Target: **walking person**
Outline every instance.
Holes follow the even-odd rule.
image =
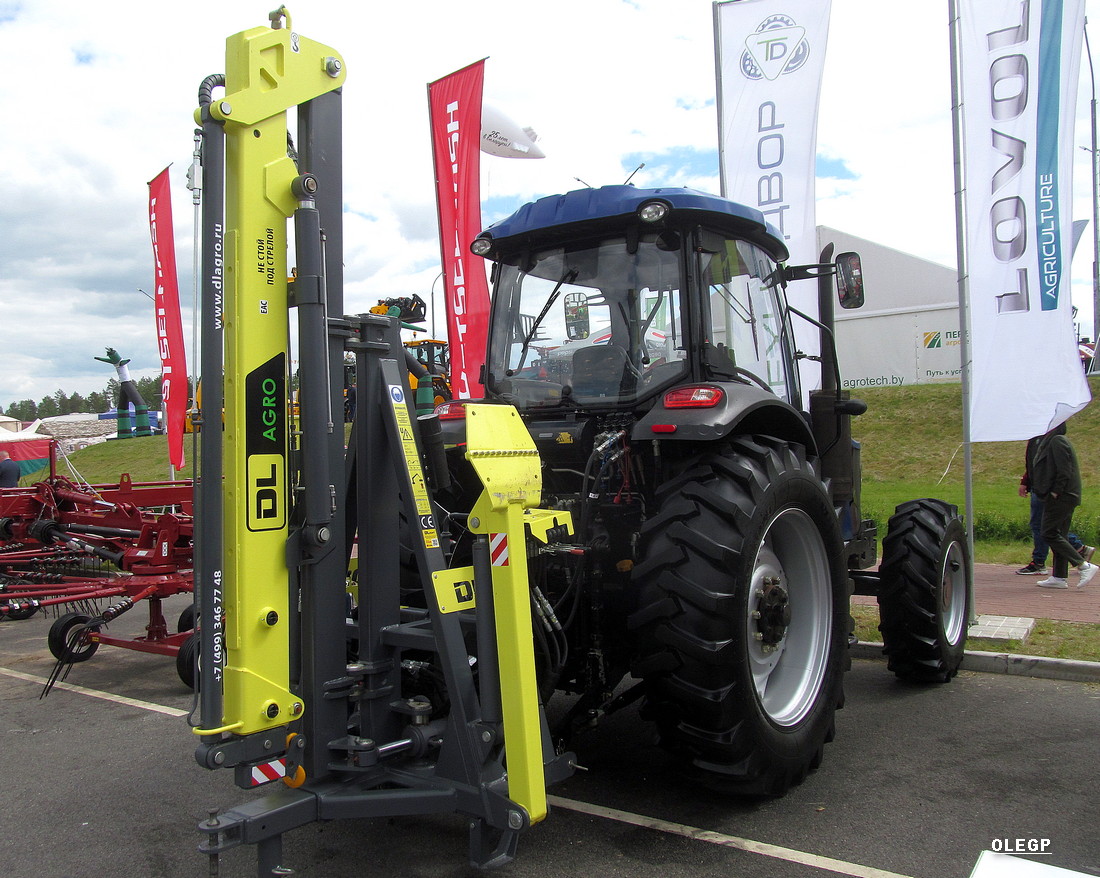
[[[1029,526],[1033,539],[1033,547],[1029,563],[1015,572],[1019,575],[1035,575],[1046,576],[1050,573],[1046,565],[1048,546],[1042,535],[1043,502],[1035,492],[1031,490],[1031,470],[1035,449],[1043,436],[1037,436],[1028,440],[1025,453],[1025,466],[1018,490],[1019,497],[1030,497],[1030,507]],[[1071,532],[1066,537],[1084,560],[1091,561],[1095,548],[1084,544],[1075,533]]]
[[[1064,422],[1051,430],[1037,441],[1031,471],[1031,489],[1043,502],[1041,535],[1053,552],[1052,576],[1037,583],[1042,588],[1068,588],[1068,567],[1077,567],[1079,572],[1078,588],[1086,586],[1100,568],[1084,559],[1068,540],[1068,533],[1074,511],[1081,501],[1082,485],[1079,466],[1073,445],[1066,436],[1066,428]]]

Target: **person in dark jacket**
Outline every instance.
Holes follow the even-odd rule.
[[[12,460],[9,452],[5,450],[0,450],[0,488],[13,487],[17,487],[20,475],[20,468],[17,462]]]
[[[1055,588],[1067,588],[1068,566],[1078,567],[1079,572],[1078,588],[1085,587],[1100,568],[1084,559],[1067,539],[1074,510],[1081,502],[1082,484],[1077,457],[1071,442],[1067,437],[1065,425],[1059,424],[1043,436],[1036,445],[1031,471],[1031,489],[1043,502],[1042,537],[1049,545],[1054,557],[1051,576],[1037,583],[1040,587]]]
[[[1018,491],[1020,497],[1030,498],[1029,526],[1033,539],[1033,547],[1029,563],[1015,572],[1020,575],[1050,575],[1046,565],[1048,546],[1042,536],[1042,526],[1043,502],[1031,489],[1031,470],[1036,447],[1043,436],[1039,435],[1028,440],[1025,453],[1025,467]],[[1091,561],[1096,548],[1085,545],[1075,533],[1070,532],[1067,538],[1084,560]]]

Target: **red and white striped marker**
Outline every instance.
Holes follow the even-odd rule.
[[[507,566],[509,563],[509,554],[507,534],[503,533],[490,533],[489,538],[491,561],[491,566]]]
[[[284,778],[286,775],[286,765],[284,757],[276,760],[255,766],[251,770],[251,785],[254,787]]]

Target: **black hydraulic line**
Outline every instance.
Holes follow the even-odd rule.
[[[451,483],[442,430],[438,415],[432,414],[418,416],[417,420],[421,433],[424,459],[434,488],[439,491],[448,488]]]
[[[334,425],[330,396],[328,337],[323,247],[320,217],[315,201],[318,185],[317,179],[308,173],[294,180],[292,190],[299,203],[294,219],[297,272],[294,285],[299,327],[301,447],[303,529],[302,536],[306,545],[315,548],[328,543],[331,533],[328,526],[332,519],[335,487],[331,478],[328,454],[328,438],[333,433]]]
[[[472,549],[476,611],[476,627],[478,650],[478,680],[482,717],[488,724],[503,723],[503,718],[497,649],[495,616],[492,580],[492,570],[488,535],[480,534],[475,537]]]
[[[223,323],[225,264],[224,233],[225,137],[223,124],[213,119],[209,110],[214,89],[226,85],[223,73],[207,77],[200,86],[202,183],[200,376],[204,379],[202,412],[204,425],[199,434],[199,463],[194,481],[194,598],[201,659],[196,676],[202,728],[219,728],[223,712],[224,623],[223,596],[223,433],[220,422],[224,405],[223,370]]]
[[[58,539],[61,543],[77,550],[91,554],[96,557],[114,564],[121,567],[124,559],[124,553],[112,551],[104,547],[95,545],[79,539],[59,537]]]
[[[328,360],[323,372],[329,379],[322,393],[337,423],[331,430],[313,437],[313,449],[327,443],[326,471],[314,482],[321,485],[329,509],[335,499],[336,509],[326,527],[331,537],[325,551],[310,552],[310,562],[298,568],[300,667],[297,674],[307,710],[298,731],[309,743],[302,764],[312,782],[318,782],[330,772],[330,752],[326,743],[347,732],[347,704],[324,696],[324,684],[346,672],[345,617],[345,582],[349,559],[344,549],[351,540],[345,540],[345,473],[342,407],[344,326],[343,267],[342,97],[338,88],[298,106],[297,142],[299,169],[317,179],[316,207],[323,236],[322,267],[318,273],[323,279],[324,304],[315,309],[328,317],[326,333],[317,344]],[[308,538],[302,541],[303,550],[308,549]],[[320,504],[320,497],[309,502]]]
[[[73,533],[79,533],[96,536],[138,539],[142,532],[138,530],[91,525],[65,524],[65,531]]]

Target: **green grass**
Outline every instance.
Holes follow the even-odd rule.
[[[869,404],[868,412],[853,421],[853,434],[862,446],[863,482],[862,497],[863,515],[878,521],[880,538],[895,507],[908,499],[934,496],[963,507],[965,498],[960,384],[869,389],[859,394]],[[972,444],[972,487],[975,515],[975,561],[1012,564],[1026,560],[1031,537],[1028,527],[1029,503],[1017,493],[1026,441]],[[166,437],[154,436],[99,443],[71,456],[74,466],[91,483],[113,483],[126,471],[134,481],[161,481],[169,478]],[[1074,518],[1074,529],[1089,545],[1100,545],[1100,406],[1092,404],[1068,422],[1068,433],[1077,450],[1085,487],[1084,501]],[[188,465],[177,474],[181,478],[191,477],[190,460],[195,454],[191,435],[184,438]],[[44,477],[45,471],[21,479],[21,484],[27,485]],[[1094,396],[1100,391],[1100,377],[1090,380]]]
[[[965,490],[961,394],[960,384],[871,389],[859,395],[869,404],[868,412],[853,422],[853,435],[862,445],[864,516],[878,520],[881,532],[894,507],[905,500],[922,497],[938,497],[964,508]],[[1028,499],[1017,496],[1026,440],[1008,442],[974,443],[971,447],[976,560],[994,563],[1014,563],[1019,554],[1006,559],[1006,544],[1021,544],[1026,553],[1030,543]],[[1074,518],[1074,529],[1090,546],[1100,542],[1100,407],[1092,403],[1067,422],[1068,435],[1076,449],[1085,488],[1083,502]],[[1090,384],[1094,397],[1100,392],[1100,378],[1091,378]]]
[[[1027,640],[997,640],[982,638],[969,638],[966,646],[967,650],[1100,662],[1100,625],[1038,619],[1035,626]],[[851,609],[856,622],[855,635],[862,642],[881,642],[882,638],[878,630],[878,608],[871,606],[856,605]]]
[[[964,462],[961,420],[961,387],[955,384],[869,389],[859,395],[870,405],[867,413],[853,422],[853,435],[861,442],[863,471],[863,514],[878,521],[880,538],[885,532],[887,520],[899,503],[919,497],[937,497],[964,507]],[[975,561],[1011,565],[1024,564],[1030,554],[1029,503],[1017,493],[1026,441],[982,443],[972,445],[972,487],[975,515]],[[74,464],[84,478],[93,483],[114,483],[126,471],[134,481],[159,481],[169,478],[166,438],[156,436],[115,441],[92,446],[71,456]],[[1100,406],[1092,404],[1068,422],[1068,434],[1076,449],[1085,486],[1084,501],[1075,518],[1074,529],[1089,545],[1100,545]],[[1078,625],[1041,619],[1026,643],[972,640],[969,648],[1100,661],[1100,625]],[[861,640],[878,640],[876,609],[857,607],[865,629]],[[1100,393],[1100,377],[1089,379],[1094,396]],[[43,477],[43,472],[20,480],[27,485]],[[185,446],[189,462],[194,453],[190,436]],[[190,466],[179,473],[180,478],[190,477]]]
[[[69,459],[83,480],[93,484],[106,484],[117,483],[122,474],[128,473],[134,482],[164,481],[170,479],[170,468],[166,436],[161,435],[109,441],[90,446],[71,455]],[[176,473],[176,478],[190,478],[193,452],[189,435],[185,440],[186,467]],[[29,485],[48,477],[48,467],[20,479],[20,485]],[[64,460],[58,459],[58,474],[73,478]]]

